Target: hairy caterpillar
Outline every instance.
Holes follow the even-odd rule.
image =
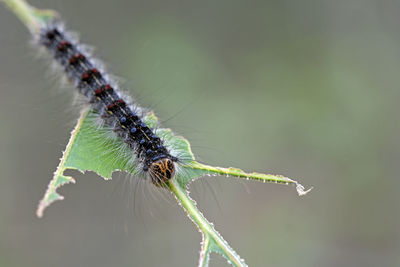
[[[96,67],[96,60],[91,58],[84,50],[78,42],[74,41],[59,23],[53,22],[46,25],[40,32],[38,40],[40,44],[44,46],[50,51],[54,58],[64,69],[67,76],[78,90],[80,94],[84,95],[93,108],[100,116],[106,126],[112,127],[113,131],[123,140],[132,151],[141,165],[141,169],[143,173],[147,173],[153,183],[159,185],[173,177],[176,169],[175,164],[179,161],[177,157],[172,155],[165,146],[160,138],[156,135],[155,130],[150,128],[143,120],[139,107],[132,104],[130,100],[110,81],[106,73]]]

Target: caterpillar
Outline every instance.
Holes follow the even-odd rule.
[[[112,85],[108,74],[96,67],[95,63],[97,60],[93,58],[85,51],[84,46],[75,41],[59,22],[51,22],[41,29],[38,40],[39,44],[43,46],[51,53],[53,57],[63,69],[69,80],[73,83],[80,94],[84,96],[95,112],[99,114],[104,124],[110,127],[127,145],[132,151],[138,162],[141,166],[143,173],[147,174],[153,184],[160,185],[174,177],[176,170],[177,157],[173,156],[163,143],[160,137],[156,135],[154,129],[151,129],[143,120],[137,106],[132,104],[130,100],[122,93],[116,85]]]

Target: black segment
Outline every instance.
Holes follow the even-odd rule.
[[[40,42],[51,51],[55,59],[64,67],[68,77],[74,82],[80,93],[84,94],[93,105],[93,107],[102,117],[107,125],[114,127],[114,131],[134,150],[137,157],[143,164],[143,171],[148,171],[150,165],[156,161],[161,159],[168,158],[173,161],[177,161],[176,157],[171,156],[163,144],[161,140],[141,119],[126,103],[104,77],[105,77],[94,65],[87,55],[72,40],[68,40],[67,36],[60,28],[55,27],[44,29],[41,33],[40,38]]]

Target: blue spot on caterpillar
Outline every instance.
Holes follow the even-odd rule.
[[[55,24],[50,24],[40,31],[39,42],[49,50],[55,59],[64,69],[66,74],[74,83],[79,92],[87,98],[96,112],[100,114],[106,125],[114,127],[114,131],[132,150],[138,160],[142,165],[143,172],[147,173],[154,184],[159,185],[174,177],[176,168],[175,164],[178,160],[176,157],[172,156],[161,140],[132,109],[123,98],[119,90],[111,85],[105,74],[95,67],[94,60],[89,58],[76,42],[70,39],[63,29]]]

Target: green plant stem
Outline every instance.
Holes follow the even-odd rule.
[[[227,259],[232,265],[242,267],[247,266],[236,253],[220,235],[206,219],[202,214],[197,208],[193,201],[187,196],[185,189],[180,186],[179,182],[175,179],[171,179],[167,184],[172,193],[175,195],[178,202],[184,209],[188,215],[205,236],[203,238],[202,250],[201,253],[206,253],[211,250],[208,248],[211,246],[210,242],[215,242],[215,244],[223,250],[224,255]],[[207,261],[208,255],[204,255],[203,266],[208,266]]]
[[[200,257],[199,263],[198,266],[201,267],[207,267],[209,262],[210,252],[209,254],[210,248],[210,239],[208,235],[204,235],[203,233],[203,238],[201,246]]]
[[[57,13],[51,10],[40,10],[35,8],[30,5],[24,0],[0,0],[4,2],[7,7],[17,16],[30,31],[32,33],[38,33],[43,25],[50,19],[54,19],[57,15]]]
[[[40,23],[38,19],[34,14],[34,8],[27,3],[26,1],[22,0],[3,0],[6,5],[28,28],[31,32],[37,32],[40,28]]]
[[[216,174],[242,178],[259,180],[265,182],[269,182],[289,184],[295,184],[299,195],[305,195],[310,189],[305,191],[303,186],[295,181],[285,177],[277,175],[268,175],[257,173],[246,173],[238,169],[232,168],[222,168],[205,165],[195,162],[193,157],[193,163],[189,166],[192,171],[190,175],[184,179],[180,180],[176,177],[167,182],[167,186],[174,195],[177,201],[201,232],[203,236],[202,248],[201,248],[199,265],[202,267],[208,266],[210,252],[218,253],[227,259],[230,264],[239,267],[243,267],[247,266],[240,257],[229,245],[207,220],[198,209],[195,204],[186,191],[186,187],[190,180],[194,179],[203,175]],[[54,179],[51,183],[43,201],[39,207],[37,215],[41,216],[44,208],[57,199],[63,199],[57,194],[56,189],[67,182],[73,182],[72,177],[67,176],[63,176],[63,170],[68,169],[74,169],[82,171],[91,170],[95,171],[104,177],[110,178],[114,170],[122,170],[123,168],[108,169],[107,167],[102,168],[100,173],[98,166],[89,164],[82,164],[80,160],[66,162],[65,158],[70,154],[72,145],[76,143],[77,134],[81,129],[82,123],[86,116],[86,113],[81,115],[81,119],[77,126],[77,130],[72,133],[72,140],[68,145]],[[37,34],[48,21],[57,17],[57,13],[50,10],[40,10],[31,6],[24,0],[0,0],[15,14],[32,33]],[[87,148],[85,145],[86,139],[82,144],[83,137],[81,137],[80,144]],[[190,151],[190,147],[188,143],[186,149]],[[77,149],[73,151],[77,154]]]

